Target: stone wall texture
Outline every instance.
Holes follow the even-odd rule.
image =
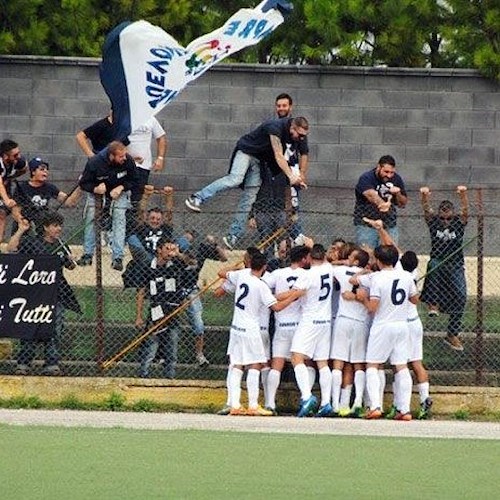
[[[455,185],[459,183],[488,186],[500,184],[500,93],[498,84],[483,78],[474,70],[311,67],[240,65],[219,65],[193,83],[172,103],[159,113],[158,117],[166,129],[170,140],[165,180],[180,192],[189,192],[226,172],[230,154],[238,138],[262,121],[272,116],[275,96],[281,92],[289,92],[295,100],[294,115],[305,115],[311,122],[310,142],[311,152],[310,185],[348,187],[383,154],[392,154],[396,158],[400,172],[408,184]],[[25,156],[42,155],[51,163],[54,180],[73,182],[86,161],[75,143],[75,133],[107,113],[109,102],[99,82],[98,68],[99,60],[75,58],[44,58],[29,56],[0,56],[0,138],[12,138],[21,144]]]

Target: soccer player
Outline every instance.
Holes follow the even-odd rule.
[[[301,297],[302,315],[292,342],[291,351],[291,360],[294,370],[296,379],[301,395],[301,404],[297,416],[304,417],[313,414],[317,407],[317,398],[312,394],[307,367],[305,363],[306,359],[312,359],[317,363],[321,393],[321,404],[316,416],[323,417],[328,416],[332,413],[331,400],[331,373],[328,363],[330,347],[331,331],[333,272],[333,266],[325,260],[326,250],[321,244],[314,244],[311,250],[311,268],[298,279],[290,296]]]
[[[270,308],[275,311],[280,311],[293,301],[293,297],[278,301],[269,288],[261,279],[266,267],[266,260],[264,255],[259,253],[252,256],[250,264],[250,274],[244,270],[224,272],[219,272],[219,276],[228,280],[236,289],[234,304],[233,320],[231,325],[228,349],[228,353],[232,367],[229,379],[230,400],[232,406],[230,415],[272,416],[272,412],[261,407],[258,402],[260,370],[268,359],[261,333],[260,312],[261,308]],[[242,377],[245,367],[247,371],[248,410],[243,409],[240,402]]]
[[[334,266],[334,276],[340,287],[340,297],[336,320],[334,325],[330,357],[333,361],[332,380],[332,406],[334,414],[338,414],[340,409],[340,399],[342,380],[342,371],[346,362],[352,363],[354,367],[354,376],[355,398],[352,411],[354,416],[360,417],[362,413],[362,401],[365,384],[365,368],[366,348],[368,333],[368,312],[364,305],[353,299],[352,285],[349,281],[350,277],[362,271],[368,263],[369,259],[368,253],[361,249],[355,249],[348,255],[348,265]]]
[[[280,382],[281,374],[285,366],[285,362],[290,360],[292,339],[299,322],[301,314],[300,301],[296,301],[282,311],[275,313],[275,331],[272,343],[272,350],[273,356],[267,382],[267,391],[265,404],[265,408],[272,411],[276,415],[276,395]],[[275,293],[279,295],[280,293],[290,290],[302,274],[306,272],[304,268],[309,265],[310,249],[305,246],[292,247],[290,253],[291,265],[285,268],[277,269],[271,273],[267,274],[264,280]]]
[[[410,351],[409,364],[414,373],[416,378],[420,401],[420,407],[416,417],[419,419],[425,419],[429,418],[431,409],[433,402],[429,395],[429,378],[428,373],[423,364],[423,326],[416,305],[409,303],[409,310],[408,325],[410,332]],[[418,264],[418,258],[414,251],[406,251],[400,256],[398,266],[411,274],[416,281],[416,272]],[[373,220],[365,218],[365,222],[378,230],[380,239],[383,244],[394,244],[391,235],[385,230],[382,220]],[[394,418],[397,412],[397,405],[395,403],[385,418]],[[395,398],[399,388],[395,386],[393,391]],[[401,249],[397,249],[401,253]]]
[[[375,249],[374,254],[380,272],[374,273],[371,278],[369,297],[364,289],[359,289],[357,293],[370,312],[374,315],[369,334],[366,357],[366,382],[370,403],[370,410],[365,417],[369,419],[379,419],[382,415],[382,405],[380,393],[379,367],[389,359],[395,371],[395,382],[399,389],[399,410],[395,417],[396,420],[411,420],[410,406],[412,381],[407,364],[409,356],[408,301],[416,304],[418,300],[418,293],[413,278],[410,273],[393,268],[400,257],[397,248],[391,245],[380,245]]]

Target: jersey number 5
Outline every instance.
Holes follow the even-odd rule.
[[[327,274],[323,274],[325,275],[321,275],[321,285],[320,290],[325,292],[321,295],[320,295],[318,300],[321,301],[326,300],[330,294],[331,290],[331,285],[329,281],[331,275]]]

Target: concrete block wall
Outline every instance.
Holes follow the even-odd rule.
[[[184,196],[227,172],[229,158],[237,139],[262,121],[272,116],[274,100],[278,93],[287,92],[295,98],[294,114],[307,116],[311,124],[309,185],[353,188],[359,174],[372,167],[382,154],[392,154],[396,158],[400,172],[412,190],[426,183],[435,188],[463,183],[473,186],[500,187],[500,92],[498,83],[483,78],[472,70],[381,68],[306,67],[240,65],[218,65],[186,88],[175,101],[159,113],[158,117],[167,131],[170,143],[165,172],[155,182],[174,185],[179,196]],[[99,82],[98,59],[66,58],[46,58],[30,56],[0,56],[0,139],[11,137],[19,142],[26,157],[41,155],[51,162],[53,179],[63,187],[73,185],[86,162],[74,139],[75,133],[108,113],[109,102]],[[325,205],[333,194],[324,189],[318,189]],[[420,211],[414,192],[414,202],[405,212]],[[496,190],[487,202],[496,208]],[[220,204],[234,203],[234,197],[223,197]]]

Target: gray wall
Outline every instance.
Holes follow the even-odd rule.
[[[217,233],[225,232],[228,217],[219,213],[233,210],[239,194],[236,190],[219,197],[204,209],[204,218],[190,215],[181,202],[186,195],[227,172],[228,160],[237,138],[272,115],[275,96],[282,91],[290,92],[296,103],[293,114],[307,116],[311,123],[310,145],[311,149],[310,188],[301,201],[307,230],[327,241],[333,233],[352,239],[353,186],[360,173],[372,167],[382,154],[394,154],[410,190],[410,204],[400,215],[401,242],[408,247],[425,251],[428,241],[416,190],[423,183],[442,190],[434,196],[456,198],[451,191],[459,182],[472,186],[488,186],[483,195],[486,215],[486,252],[497,255],[500,242],[499,196],[500,180],[500,94],[498,84],[482,78],[473,70],[295,67],[239,65],[218,65],[191,85],[157,116],[168,131],[170,142],[166,171],[153,179],[156,186],[174,185],[177,195],[177,224],[205,230],[207,226]],[[85,158],[76,145],[74,134],[108,112],[109,102],[99,82],[97,59],[82,59],[0,56],[0,139],[11,137],[19,142],[26,157],[41,155],[51,162],[51,178],[63,189],[71,189],[85,163]],[[476,196],[471,192],[472,214],[477,213]],[[471,220],[468,233],[475,234],[475,220]],[[476,251],[471,244],[467,253]]]
[[[170,140],[165,179],[180,191],[190,191],[226,172],[229,157],[236,140],[255,125],[272,115],[275,95],[283,91],[291,93],[296,103],[294,114],[308,117],[312,126],[310,138],[311,152],[310,184],[326,186],[351,186],[360,173],[370,167],[383,154],[393,154],[397,159],[400,172],[409,184],[455,185],[459,183],[490,185],[500,183],[500,94],[498,84],[483,78],[471,70],[297,67],[238,65],[219,65],[189,86],[176,101],[160,112],[159,118],[167,130]],[[0,60],[0,138],[12,137],[19,142],[26,156],[42,155],[52,162],[54,179],[73,180],[84,164],[84,158],[75,144],[74,134],[106,113],[109,104],[99,82],[97,59],[82,59],[3,56]]]

